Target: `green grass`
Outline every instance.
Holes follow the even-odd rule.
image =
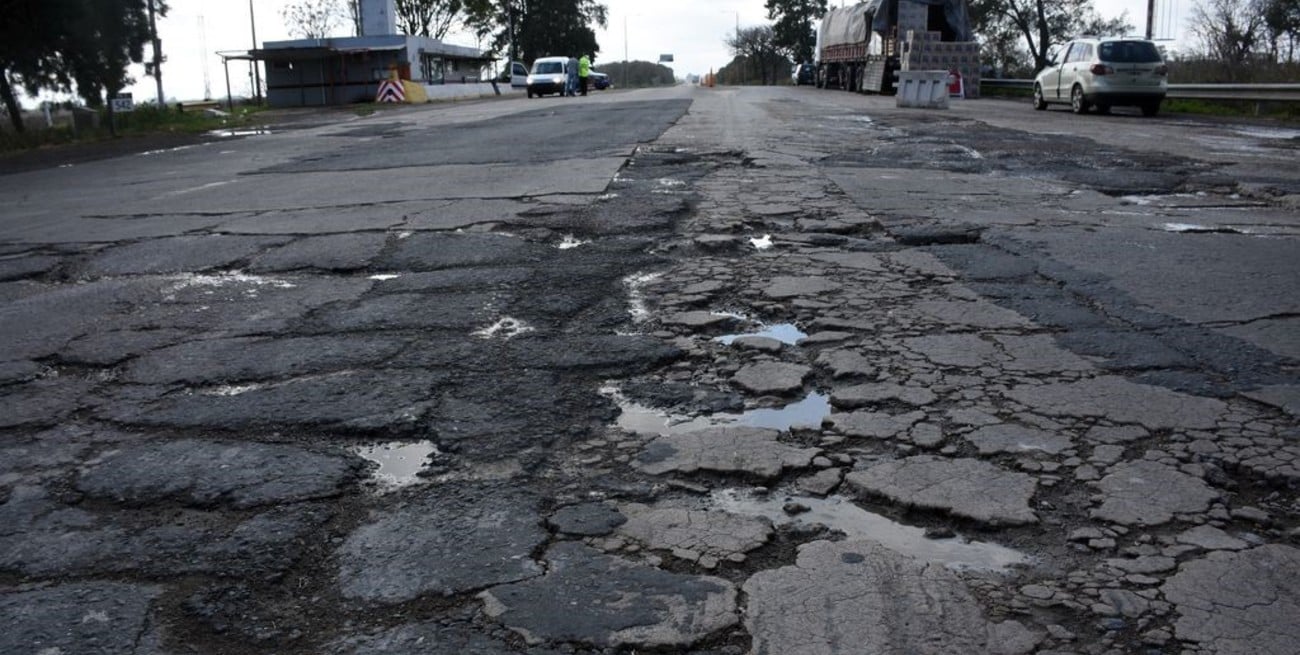
[[[1230,101],[1187,99],[1166,99],[1162,108],[1164,112],[1231,117],[1266,117],[1289,121],[1300,121],[1300,106],[1293,102],[1258,103],[1251,101]]]
[[[168,134],[200,134],[211,131],[248,126],[256,123],[256,115],[266,109],[259,106],[237,107],[234,112],[223,116],[210,114],[202,109],[195,108],[181,113],[171,106],[163,109],[150,105],[143,105],[128,113],[115,115],[118,136],[134,136]],[[111,138],[106,111],[100,111],[100,128],[93,130],[82,130],[78,135],[70,126],[58,125],[52,128],[29,129],[21,133],[15,132],[6,124],[0,131],[0,152],[24,150],[80,142],[93,142]]]

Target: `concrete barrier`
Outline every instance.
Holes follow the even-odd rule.
[[[948,97],[948,84],[949,72],[945,70],[925,71],[900,71],[897,89],[896,106],[900,108],[920,108],[945,109],[949,108]]]
[[[482,83],[462,83],[439,85],[427,85],[423,87],[428,97],[428,101],[432,102],[490,97],[497,95],[491,83],[484,82]],[[496,87],[500,89],[502,95],[510,94],[512,90],[509,84],[498,83]],[[513,90],[516,93],[522,93],[522,88]]]

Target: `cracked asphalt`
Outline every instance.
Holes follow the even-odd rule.
[[[339,114],[269,126],[268,133],[0,176],[0,632],[0,652],[37,654],[328,653],[1058,654],[1286,654],[1300,641],[1300,302],[1298,130],[1260,123],[1072,115],[999,100],[956,102],[950,111],[897,110],[889,99],[797,88],[675,89],[601,93],[581,100],[502,100],[398,109],[359,119]]]

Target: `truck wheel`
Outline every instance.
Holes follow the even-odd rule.
[[[1076,114],[1084,114],[1088,113],[1091,107],[1084,97],[1083,91],[1080,85],[1075,85],[1072,90],[1071,95],[1071,105],[1072,111]]]
[[[1042,90],[1040,84],[1035,84],[1033,92],[1033,105],[1034,109],[1039,111],[1046,110],[1048,106],[1048,104],[1043,96]]]

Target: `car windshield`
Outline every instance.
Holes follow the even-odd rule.
[[[1161,62],[1161,57],[1156,46],[1152,43],[1144,41],[1113,41],[1100,43],[1099,58],[1103,61],[1121,63],[1146,63]]]
[[[556,74],[564,72],[563,64],[559,62],[537,62],[534,67],[534,74]]]

